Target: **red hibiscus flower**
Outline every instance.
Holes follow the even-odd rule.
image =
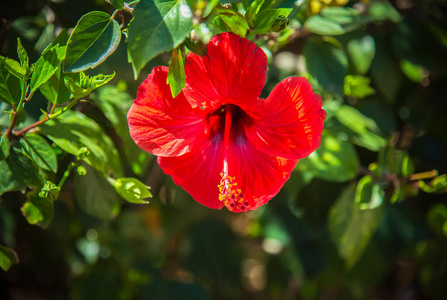
[[[275,87],[267,99],[258,98],[266,80],[267,58],[263,51],[250,41],[231,33],[222,33],[211,39],[204,57],[188,53],[185,66],[186,86],[176,98],[171,97],[170,86],[166,83],[168,67],[156,67],[138,89],[137,97],[128,113],[130,133],[136,144],[146,151],[158,156],[158,162],[165,173],[171,176],[176,184],[181,186],[198,202],[208,207],[219,209],[225,206],[232,212],[252,210],[266,203],[276,195],[289,177],[299,159],[306,157],[319,146],[326,112],[322,109],[322,99],[315,94],[307,80],[301,77],[291,77],[284,80]]]

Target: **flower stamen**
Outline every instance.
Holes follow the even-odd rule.
[[[225,206],[231,211],[235,209],[241,210],[245,210],[248,206],[248,202],[244,200],[242,192],[238,187],[234,177],[230,176],[224,171],[220,173],[221,177],[220,182],[218,186],[219,190],[219,200],[222,201]]]
[[[248,207],[248,202],[244,200],[244,196],[235,179],[236,178],[229,175],[228,164],[228,157],[230,138],[230,131],[231,127],[232,115],[234,108],[232,105],[226,105],[224,109],[225,109],[225,116],[224,143],[224,163],[223,170],[220,174],[221,178],[220,182],[218,186],[219,190],[219,200],[231,211],[236,210],[246,210]]]

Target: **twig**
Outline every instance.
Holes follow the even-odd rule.
[[[48,120],[56,118],[58,116],[68,110],[72,107],[77,103],[78,99],[73,99],[67,106],[55,113],[54,114],[55,107],[56,109],[56,104],[53,104],[53,106],[51,112],[44,118],[30,125],[29,126],[14,133],[14,135],[18,137],[21,136],[30,130],[48,121]]]
[[[13,117],[11,121],[10,125],[5,133],[6,136],[9,140],[10,138],[12,133],[12,129],[14,128],[17,118],[17,113],[15,104],[12,105],[13,112],[12,110]]]

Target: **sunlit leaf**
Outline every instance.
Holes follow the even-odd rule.
[[[360,164],[355,148],[348,142],[340,140],[331,135],[326,133],[322,138],[320,147],[305,159],[300,160],[296,168],[301,171],[308,171],[312,172],[314,177],[334,182],[344,182],[352,179],[357,176]]]
[[[363,75],[368,71],[374,58],[376,49],[375,44],[374,38],[369,35],[365,35],[360,37],[352,38],[347,42],[346,49],[350,59],[352,63],[351,67],[359,74]]]
[[[5,135],[1,135],[0,138],[0,160],[4,160],[9,156],[10,146],[9,140]]]
[[[71,111],[67,111],[61,117],[46,122],[39,127],[42,134],[46,135],[50,139],[57,145],[65,151],[73,155],[77,155],[80,148],[85,147],[89,150],[89,154],[83,160],[102,173],[107,174],[112,171],[116,176],[120,176],[122,173],[121,161],[117,151],[110,138],[104,132],[98,124],[80,112]]]
[[[140,71],[148,62],[162,52],[169,51],[178,46],[188,37],[192,28],[192,12],[187,3],[183,0],[141,0],[137,5],[133,13],[133,19],[130,24],[128,35],[128,48],[129,60],[132,64],[134,71],[135,78],[137,78]]]
[[[67,78],[72,76],[64,73],[60,68],[48,81],[41,85],[39,89],[42,94],[46,99],[52,103],[60,104],[66,102],[71,98],[71,94],[70,90],[66,87],[64,78],[67,77]],[[77,73],[73,76],[79,76]]]
[[[303,51],[306,59],[306,63],[308,71],[312,77],[316,79],[319,84],[327,91],[329,92],[341,94],[343,90],[344,78],[347,74],[348,60],[346,54],[339,43],[333,39],[324,40],[318,37],[310,38],[306,44]]]
[[[249,25],[253,27],[253,23],[256,16],[259,12],[263,3],[264,3],[264,0],[256,0],[251,3],[251,4],[247,9],[245,15],[245,17]]]
[[[58,199],[60,190],[60,187],[50,181],[47,180],[44,185],[41,189],[38,195],[39,195],[39,197],[48,199],[50,201],[54,201]]]
[[[368,12],[368,17],[373,21],[384,21],[389,20],[396,23],[402,20],[402,18],[398,11],[396,10],[390,2],[384,1],[373,1],[369,7]]]
[[[42,55],[35,64],[30,83],[30,88],[31,92],[36,91],[41,85],[49,80],[51,76],[53,76],[60,66],[61,63],[65,56],[65,47],[60,47],[59,45],[55,45],[55,46]]]
[[[427,193],[447,193],[447,175],[443,173],[443,175],[436,177],[431,181],[429,183],[425,183],[423,180],[418,181],[419,188],[423,191]]]
[[[185,80],[184,57],[184,47],[179,47],[174,49],[172,53],[171,58],[169,65],[169,70],[167,78],[167,83],[170,85],[172,96],[175,97],[181,92],[185,85]]]
[[[242,37],[244,37],[249,27],[246,20],[243,15],[238,12],[226,7],[221,5],[218,5],[214,7],[213,11],[223,22],[229,31],[237,34]]]
[[[360,179],[357,185],[356,190],[355,197],[355,201],[359,206],[360,209],[374,209],[380,206],[383,202],[384,192],[380,185],[374,182],[373,178],[368,174]]]
[[[20,79],[25,79],[27,74],[27,69],[24,67],[17,61],[13,59],[7,58],[5,58],[4,61],[5,66],[8,71],[16,77]]]
[[[309,31],[319,34],[324,35],[340,35],[344,33],[345,33],[345,31],[341,25],[331,20],[320,15],[314,15],[307,19],[304,25]]]
[[[292,11],[292,9],[286,8],[280,8],[276,9],[266,9],[261,11],[256,17],[254,21],[254,29],[253,33],[267,33],[271,31],[279,31],[283,29],[287,26],[287,18]],[[278,24],[278,20],[284,21],[280,24]],[[278,25],[282,25],[279,28]]]
[[[355,97],[356,98],[361,99],[374,94],[375,90],[370,86],[371,79],[367,77],[355,75],[348,75],[345,77],[344,84],[344,94],[347,96]]]
[[[340,35],[350,31],[352,31],[360,27],[363,21],[358,11],[354,9],[350,8],[342,7],[326,7],[321,10],[319,15],[314,15],[310,17],[305,21],[304,26],[306,28],[310,31],[318,34],[325,35]]]
[[[26,195],[28,199],[21,208],[22,213],[25,217],[29,224],[34,225],[38,225],[44,228],[48,227],[53,217],[54,211],[54,206],[53,202],[46,198],[39,197],[39,195],[35,192],[31,192]]]
[[[71,77],[64,77],[65,85],[72,94],[75,99],[80,99],[88,95],[95,89],[108,83],[115,75],[115,73],[108,75],[101,74],[91,77],[84,74],[84,72],[80,72],[80,79],[78,83]]]
[[[0,268],[4,270],[4,271],[8,271],[12,265],[19,263],[19,259],[17,254],[13,249],[0,245]]]
[[[151,197],[153,197],[149,190],[150,188],[138,180],[134,178],[119,178],[113,181],[113,185],[120,196],[130,203],[146,204],[150,202],[144,199]]]
[[[414,64],[407,60],[403,60],[400,62],[400,66],[402,70],[407,77],[409,79],[414,82],[420,82],[423,80],[424,76],[424,68],[421,66]]]
[[[29,66],[29,58],[27,53],[21,42],[20,38],[17,38],[17,51],[19,59],[21,66],[27,70],[28,70]]]
[[[374,151],[378,151],[386,145],[386,140],[380,136],[379,132],[380,132],[374,120],[365,116],[352,106],[344,105],[337,110],[336,115],[337,119],[345,126],[349,129],[348,134],[354,143],[367,148]]]
[[[66,56],[64,64],[64,72],[77,72],[84,71],[90,68],[94,68],[108,58],[116,49],[120,42],[121,37],[121,33],[119,25],[117,21],[112,19],[110,15],[104,12],[98,11],[93,11],[86,14],[79,20],[68,41],[66,51]]]
[[[12,74],[11,73],[6,66],[6,61],[5,63],[6,58],[0,56],[0,101],[10,104],[14,104],[20,101],[22,93],[21,84],[21,80]]]
[[[0,160],[0,195],[8,191],[17,191],[29,186],[37,187],[43,185],[43,179],[39,173],[38,169],[34,162],[27,157],[19,149],[12,148],[9,153],[9,156],[4,160]]]
[[[42,137],[38,135],[33,133],[28,133],[20,140],[24,154],[28,155],[40,168],[57,173],[57,159],[53,149]]]
[[[117,9],[123,9],[124,5],[124,0],[110,0],[110,3]]]
[[[130,136],[128,128],[127,119],[126,115],[133,101],[133,99],[127,93],[121,92],[115,87],[107,85],[97,90],[97,92],[91,94],[91,98],[102,111],[107,118],[113,125],[115,130],[121,139],[127,161],[127,165],[132,167],[133,172],[138,175],[140,175],[145,171],[152,156],[137,146]]]

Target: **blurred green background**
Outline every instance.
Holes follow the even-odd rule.
[[[107,189],[104,179],[87,166],[87,176],[70,176],[55,204],[54,218],[47,229],[29,225],[19,209],[27,198],[18,192],[9,192],[2,195],[0,205],[0,243],[14,249],[21,261],[7,272],[0,270],[0,299],[11,299],[340,299],[445,299],[447,292],[447,200],[445,194],[435,193],[445,189],[445,177],[440,177],[440,190],[429,179],[424,188],[407,181],[414,173],[438,170],[440,174],[447,173],[447,141],[445,117],[447,110],[447,3],[442,0],[350,1],[312,1],[296,3],[306,6],[305,17],[318,15],[325,6],[347,6],[367,10],[368,21],[361,27],[341,35],[317,31],[330,28],[328,24],[300,26],[303,13],[296,15],[289,25],[290,35],[252,37],[269,55],[269,73],[263,97],[283,78],[295,75],[307,76],[323,98],[328,115],[321,148],[308,158],[301,161],[281,192],[266,205],[257,210],[242,214],[212,210],[200,205],[163,173],[152,156],[141,152],[131,161],[123,153],[136,151],[130,140],[120,143],[118,130],[127,131],[126,123],[113,129],[107,107],[97,103],[115,102],[122,106],[121,119],[134,98],[137,87],[153,66],[168,63],[169,56],[161,55],[146,66],[138,80],[134,80],[131,66],[127,63],[126,44],[122,43],[106,62],[89,73],[117,73],[111,84],[98,90],[76,108],[99,123],[116,143],[123,159],[126,174],[135,174],[150,187],[154,196],[147,206],[125,203]],[[94,9],[113,13],[113,7],[101,0],[17,0],[0,2],[0,51],[3,56],[16,57],[16,38],[20,37],[33,63],[62,28],[73,28],[82,15]],[[39,93],[26,108],[30,118],[37,118],[46,102]],[[67,164],[71,158],[63,153],[58,156],[59,164]],[[293,1],[277,1],[277,7],[294,7]],[[3,114],[0,122],[9,123]]]

